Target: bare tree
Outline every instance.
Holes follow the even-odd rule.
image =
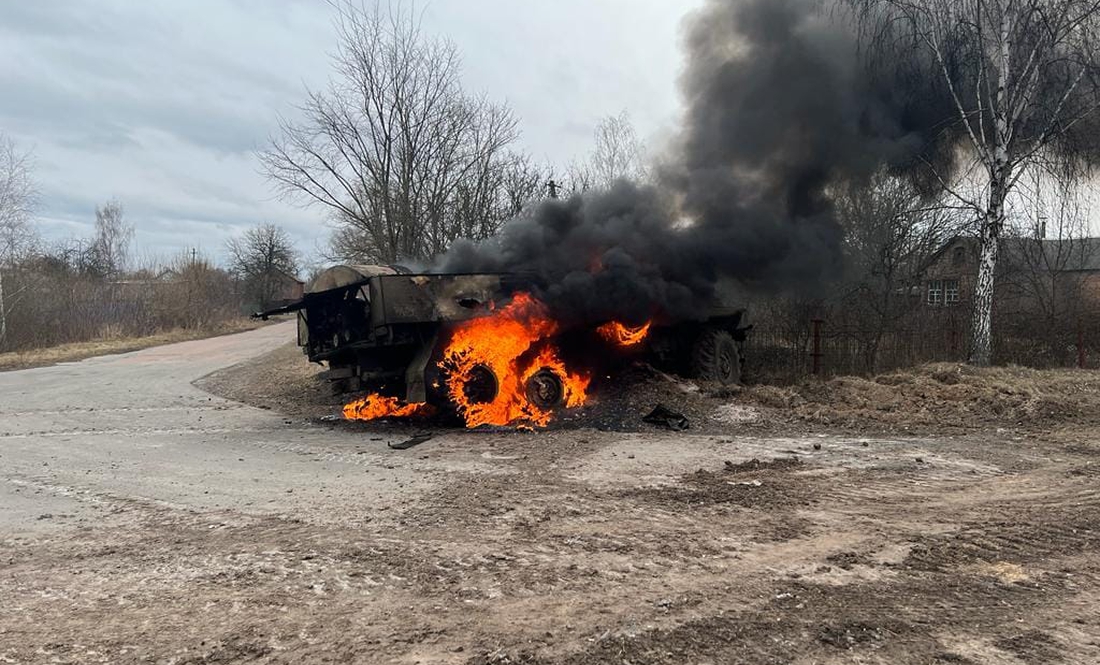
[[[644,180],[648,175],[644,145],[639,138],[626,110],[619,114],[606,116],[599,121],[593,134],[594,142],[592,152],[584,162],[572,162],[568,170],[572,190],[582,192],[594,188],[607,189],[618,179]]]
[[[125,220],[123,207],[119,201],[113,199],[96,208],[95,235],[90,244],[88,262],[93,271],[108,279],[117,279],[128,267],[130,244],[134,235],[134,226]]]
[[[908,290],[919,280],[927,261],[960,226],[958,211],[937,201],[928,201],[906,180],[879,173],[868,183],[849,183],[834,194],[838,218],[845,230],[846,277],[841,283],[843,311],[859,320],[855,330],[864,355],[865,371],[876,372],[881,342],[889,331],[896,331],[899,323],[912,311],[912,303]]]
[[[1084,278],[1100,258],[1097,253],[1100,248],[1089,236],[1090,201],[1080,182],[1052,176],[1032,167],[1034,178],[1022,178],[1017,197],[1024,199],[1032,214],[1023,217],[1005,231],[1011,235],[1002,242],[1003,255],[997,279],[998,301],[995,311],[996,320],[1008,323],[1012,333],[1031,339],[1036,353],[1044,354],[1048,362],[1061,362],[1064,349],[1075,342],[1076,331],[1082,317],[1087,314]]]
[[[426,258],[443,252],[456,237],[482,239],[495,235],[505,221],[517,216],[531,205],[545,198],[547,181],[550,177],[549,169],[534,163],[527,155],[511,154],[506,158],[487,163],[476,169],[455,189],[449,217],[426,231],[425,241],[428,249],[423,256],[410,258]],[[327,250],[320,253],[330,261],[368,262],[375,261],[390,262],[394,259],[381,258],[372,239],[356,225],[340,225],[331,236]]]
[[[5,299],[4,282],[4,271],[15,267],[31,255],[39,243],[39,236],[33,224],[33,207],[37,196],[33,180],[30,154],[18,152],[13,142],[0,133],[0,349],[6,345],[8,316],[18,294],[9,294]]]
[[[527,155],[514,154],[503,169],[501,180],[503,216],[508,219],[518,216],[532,204],[545,199],[548,194],[548,185],[552,178],[552,170],[547,166],[535,164]]]
[[[495,205],[501,186],[501,174],[511,159],[507,149],[518,136],[515,118],[508,108],[465,93],[460,83],[460,57],[453,43],[424,35],[416,15],[399,7],[366,9],[348,0],[335,5],[338,45],[334,60],[337,74],[326,91],[308,91],[301,121],[282,120],[279,133],[260,157],[264,170],[284,196],[309,204],[319,204],[330,211],[336,226],[333,242],[338,253],[379,262],[428,258],[444,249],[459,236],[482,238],[495,232],[502,219]]]
[[[12,140],[0,134],[0,266],[12,266],[31,254],[40,241],[33,223],[33,210],[37,197],[32,175],[31,154],[18,152]]]
[[[566,182],[560,184],[564,189],[574,194],[587,192],[595,186],[595,178],[589,161],[578,161],[574,159],[568,166],[566,172]]]
[[[243,282],[248,297],[260,310],[267,309],[276,300],[281,289],[288,279],[295,279],[297,271],[298,256],[290,237],[283,229],[273,224],[266,223],[249,228],[242,236],[230,239],[226,245],[229,261],[229,269]]]
[[[1095,112],[1100,104],[1096,38],[1100,25],[1100,4],[1092,0],[851,0],[858,7],[874,46],[885,57],[927,60],[933,73],[953,100],[953,117],[943,118],[943,126],[961,128],[970,164],[962,168],[972,188],[927,164],[943,189],[980,218],[980,258],[972,321],[970,362],[984,366],[991,362],[993,289],[1000,241],[1006,218],[1006,203],[1028,166],[1042,162],[1066,174],[1078,176],[1094,157]]]
[[[597,186],[606,187],[618,179],[642,180],[647,176],[644,147],[638,136],[628,114],[624,109],[619,115],[606,117],[598,124],[595,133],[595,146],[590,159],[591,173]]]

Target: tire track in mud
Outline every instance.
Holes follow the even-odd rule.
[[[910,565],[923,569],[936,570],[965,564],[1006,562],[1017,564],[1049,565],[1052,559],[1093,554],[1100,550],[1100,493],[1091,492],[1070,502],[1053,501],[1039,507],[1023,505],[1017,502],[987,506],[983,510],[984,517],[976,514],[963,516],[967,523],[951,533],[921,538],[910,554]]]
[[[88,639],[95,648],[112,649],[116,639],[149,645],[133,656],[196,662],[254,659],[265,662],[306,662],[341,656],[387,661],[556,664],[737,662],[747,665],[782,662],[954,663],[1100,661],[1063,623],[1086,617],[1099,586],[1094,546],[1082,534],[1100,503],[1087,475],[1066,477],[1067,466],[1011,474],[969,459],[923,464],[899,456],[850,468],[820,460],[724,464],[721,450],[664,486],[641,486],[654,470],[634,460],[617,468],[621,478],[635,476],[638,487],[571,480],[560,450],[529,451],[527,439],[504,437],[463,450],[421,448],[411,455],[390,453],[378,442],[286,440],[280,436],[249,444],[258,450],[314,458],[352,470],[371,465],[420,476],[429,486],[414,496],[380,500],[369,522],[344,510],[328,525],[283,515],[181,510],[138,502],[124,527],[41,544],[17,572],[31,617],[21,630],[29,643]],[[31,594],[53,575],[52,589],[77,568],[89,597],[62,622],[50,618],[53,607]],[[127,624],[164,618],[166,604],[186,629],[175,633],[156,623],[157,640]],[[446,454],[447,474],[421,473],[438,469]],[[1049,553],[1047,541],[1065,545]],[[295,643],[289,652],[270,646]],[[1096,626],[1075,623],[1084,634]]]
[[[1100,649],[1074,632],[1075,625],[1088,632],[1100,581],[1095,561],[1100,523],[1100,492],[1091,488],[1082,473],[1077,486],[1065,484],[1061,470],[1031,474],[1019,467],[1007,472],[994,465],[961,460],[951,465],[931,465],[918,460],[900,467],[844,470],[813,467],[769,473],[760,468],[753,474],[760,483],[708,471],[685,475],[678,486],[619,491],[614,498],[632,500],[663,515],[675,515],[675,505],[700,513],[716,529],[727,519],[736,522],[785,514],[798,515],[807,528],[788,534],[773,546],[757,541],[732,550],[735,558],[775,562],[763,580],[743,580],[735,562],[725,574],[733,584],[748,582],[741,592],[772,594],[773,602],[729,612],[709,600],[703,577],[694,611],[678,623],[641,632],[597,635],[577,651],[499,651],[472,657],[468,664],[507,663],[578,665],[611,662],[683,663],[701,661],[755,663],[785,662],[794,655],[825,661],[858,654],[868,662],[974,663],[1017,658],[1026,663],[1059,663],[1065,653],[1100,655]],[[841,527],[853,541],[848,550],[829,530]],[[1062,561],[1071,556],[1084,557],[1069,576]],[[705,512],[723,504],[732,505],[739,515]],[[1025,616],[1031,628],[1017,630]]]
[[[878,525],[882,532],[914,543],[905,565],[924,570],[942,570],[963,565],[1004,561],[1012,563],[1031,562],[1078,553],[1094,553],[1100,546],[1100,490],[1083,477],[1068,481],[1057,469],[1037,473],[1002,472],[992,468],[967,470],[961,475],[949,472],[927,473],[919,464],[913,473],[901,475],[893,471],[867,470],[847,472],[847,478],[821,486],[820,504]],[[919,528],[922,521],[928,523],[928,530]]]

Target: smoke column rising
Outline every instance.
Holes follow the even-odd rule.
[[[768,292],[813,291],[840,273],[842,235],[829,198],[831,184],[866,178],[879,168],[905,172],[919,153],[927,159],[945,159],[947,137],[932,134],[930,118],[942,118],[949,101],[917,67],[861,62],[855,31],[839,14],[825,14],[816,0],[712,0],[685,21],[686,68],[680,83],[686,109],[678,139],[657,164],[654,184],[618,183],[608,191],[543,202],[532,213],[509,222],[498,237],[480,244],[457,243],[436,266],[443,271],[511,271],[532,273],[540,295],[562,319],[582,324],[615,319],[634,323],[656,316],[668,319],[701,318],[722,284],[733,282],[745,289]]]

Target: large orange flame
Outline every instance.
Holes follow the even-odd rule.
[[[616,321],[611,321],[597,328],[597,332],[606,340],[620,347],[631,347],[636,346],[644,341],[648,334],[652,322],[647,322],[641,326],[633,327],[628,326]]]
[[[518,293],[508,305],[489,316],[470,320],[456,327],[445,349],[440,366],[447,374],[448,395],[469,427],[513,424],[542,427],[549,423],[553,413],[533,403],[526,394],[526,382],[543,368],[554,373],[563,384],[563,401],[567,408],[584,404],[590,377],[568,370],[549,341],[558,330],[558,324],[549,317],[544,305],[527,293]],[[467,388],[479,369],[490,371],[497,381],[496,395],[489,401],[479,402],[470,399]]]
[[[403,404],[398,398],[372,394],[365,397],[351,402],[344,406],[343,413],[346,420],[373,420],[385,417],[405,417],[429,415],[435,411],[430,405],[421,403]]]
[[[569,409],[585,404],[590,377],[567,369],[551,339],[558,331],[558,324],[550,318],[544,305],[527,293],[517,293],[506,307],[498,309],[490,307],[492,314],[461,323],[453,330],[439,365],[446,375],[446,392],[468,427],[514,424],[521,427],[545,427],[551,420],[554,408],[539,407],[527,395],[527,385],[541,370],[553,373],[561,383],[561,405]],[[372,420],[385,417],[404,417],[430,414],[434,410],[427,404],[405,404],[396,398],[373,394],[347,404],[343,410],[345,418],[352,420]],[[495,393],[489,401],[478,401],[477,396],[468,394],[470,385],[485,375],[486,369],[495,380]]]

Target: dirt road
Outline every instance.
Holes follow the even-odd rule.
[[[1091,430],[1039,439],[995,432],[968,437],[912,440],[789,434],[783,437],[699,435],[581,431],[444,433],[408,451],[386,448],[402,430],[328,426],[226,401],[191,386],[194,379],[276,348],[294,333],[284,324],[247,333],[0,376],[0,663],[362,662],[367,663],[1100,663],[1100,446]]]

